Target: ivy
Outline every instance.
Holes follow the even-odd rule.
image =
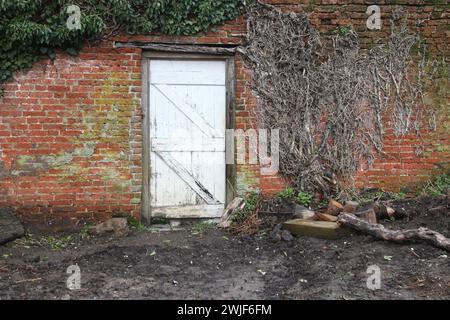
[[[209,30],[211,26],[220,24],[239,15],[240,11],[243,6],[243,0],[0,0],[0,84],[10,79],[15,71],[31,67],[36,60],[45,55],[53,59],[55,55],[55,51],[61,49],[72,55],[76,55],[84,41],[99,39],[108,35],[124,32],[130,34],[139,34],[151,32],[159,32],[169,35],[191,35]],[[72,5],[78,5],[81,15],[80,19],[81,29],[69,29],[66,24],[70,16],[67,9]]]

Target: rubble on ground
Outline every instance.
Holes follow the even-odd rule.
[[[16,239],[23,236],[25,233],[24,227],[11,211],[12,210],[6,209],[0,209],[0,245],[7,243]]]
[[[129,231],[128,222],[126,218],[112,218],[110,219],[97,225],[93,226],[89,229],[89,232],[94,235],[103,235],[108,233],[112,233],[117,237],[123,237],[128,235]]]

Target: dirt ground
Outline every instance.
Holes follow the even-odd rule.
[[[274,241],[269,237],[270,230],[263,230],[256,236],[237,237],[213,228],[200,228],[179,231],[153,233],[146,231],[133,231],[127,238],[117,239],[107,237],[83,238],[79,234],[73,235],[66,247],[53,239],[52,246],[22,239],[0,247],[0,299],[221,299],[450,299],[450,253],[424,244],[400,245],[376,240],[368,236],[354,234],[339,240],[323,240],[299,237],[290,242]],[[394,207],[409,213],[409,217],[400,221],[383,223],[392,228],[413,228],[424,225],[450,236],[450,215],[447,199],[442,197],[404,200],[395,202]],[[66,288],[67,266],[77,263],[81,270],[81,290],[71,291]],[[371,265],[378,265],[381,270],[381,289],[372,291],[366,288],[367,268]]]

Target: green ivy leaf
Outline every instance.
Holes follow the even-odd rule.
[[[50,49],[47,54],[49,58],[53,60],[53,58],[54,60],[56,56],[56,52],[52,49]]]
[[[75,48],[69,47],[71,48],[67,48],[66,51],[67,53],[73,56],[75,56],[79,53],[78,52]]]
[[[101,38],[103,32],[109,28],[113,28],[119,31],[134,34],[158,31],[170,35],[190,35],[203,31],[209,30],[212,25],[219,24],[238,15],[243,4],[243,0],[174,0],[101,0],[95,1],[89,0],[77,2],[81,10],[81,30],[67,30],[66,23],[69,16],[66,11],[69,2],[65,0],[49,1],[44,6],[40,0],[24,0],[4,1],[0,0],[0,84],[8,80],[14,72],[20,69],[29,67],[38,57],[46,55],[52,59],[56,57],[55,49],[65,50],[68,54],[76,55],[83,42],[89,40]]]

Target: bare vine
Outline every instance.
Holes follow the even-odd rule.
[[[411,57],[413,48],[421,44],[417,35],[409,34],[405,25],[397,26],[393,24],[391,36],[386,44],[376,46],[368,51],[362,51],[358,35],[349,28],[338,29],[333,35],[323,36],[310,24],[306,15],[282,11],[272,6],[257,4],[249,9],[246,45],[240,50],[253,71],[252,80],[253,89],[259,99],[260,107],[256,112],[262,126],[280,129],[280,170],[290,181],[292,185],[298,189],[331,193],[336,191],[330,182],[334,177],[348,180],[364,161],[371,163],[383,146],[384,125],[387,119],[396,134],[405,134],[412,131],[419,133],[424,107],[422,101],[425,60],[420,58],[418,63]]]

